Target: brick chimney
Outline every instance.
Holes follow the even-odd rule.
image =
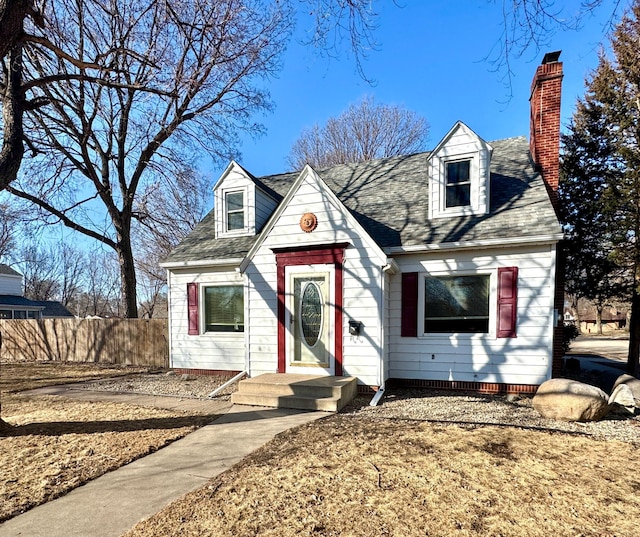
[[[542,175],[554,207],[558,210],[558,198],[557,193],[559,178],[560,117],[561,97],[561,89],[563,74],[563,63],[558,61],[561,51],[546,53],[541,64],[537,69],[531,86],[530,107],[530,150],[534,163]]]

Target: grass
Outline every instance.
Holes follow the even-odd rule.
[[[3,470],[0,480],[0,522],[35,506],[53,499],[86,482],[160,448],[214,419],[211,415],[192,415],[152,408],[105,402],[80,402],[60,397],[21,395],[20,391],[48,385],[96,379],[128,374],[139,369],[81,364],[39,363],[3,363],[0,367],[0,389],[3,419],[13,426],[0,437],[0,466]]]
[[[634,470],[638,447],[630,443],[598,440],[582,435],[492,425],[448,424],[354,413],[333,415],[282,434],[203,487],[183,497],[127,532],[126,537],[216,536],[317,536],[536,536],[633,537],[640,523],[640,478]],[[0,437],[0,462],[3,472],[0,482],[0,520],[62,494],[79,484],[154,450],[194,429],[212,416],[189,416],[161,410],[109,403],[82,403],[62,398],[21,395],[15,391],[50,384],[124,374],[130,370],[60,364],[3,364],[0,373],[3,418],[15,425],[10,436]]]
[[[399,536],[604,536],[631,537],[637,535],[640,518],[640,477],[631,471],[638,452],[630,443],[596,441],[586,437],[493,426],[465,426],[436,424],[414,421],[337,415],[282,434],[229,471],[135,527],[125,537],[196,536]]]

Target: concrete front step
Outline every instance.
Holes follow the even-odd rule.
[[[238,391],[232,395],[232,403],[239,404],[280,408],[288,408],[309,410],[338,411],[354,398],[357,393],[357,379],[353,377],[343,377],[289,374],[264,374],[239,382]]]

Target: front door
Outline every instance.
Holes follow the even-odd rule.
[[[288,373],[334,374],[333,337],[333,324],[334,314],[332,284],[332,276],[333,268],[326,265],[316,265],[301,267],[290,267],[288,273],[289,324],[288,329],[289,338],[287,368]]]

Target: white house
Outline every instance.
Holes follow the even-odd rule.
[[[456,123],[431,152],[315,170],[307,166],[302,171],[258,178],[232,161],[214,188],[215,207],[162,264],[168,270],[171,367],[187,372],[219,371],[246,372],[251,378],[266,372],[356,377],[362,389],[381,387],[391,381],[405,385],[497,391],[530,392],[551,376],[559,361],[557,333],[562,321],[562,285],[556,280],[558,244],[563,235],[554,209],[558,178],[561,65],[558,53],[546,55],[532,83],[530,143],[523,137],[488,142],[462,122]]]
[[[0,295],[22,295],[23,289],[23,276],[6,264],[0,264]]]
[[[70,317],[74,316],[60,303],[55,301],[37,301],[28,299],[23,296],[23,275],[5,264],[0,264],[0,320],[5,319],[37,319],[57,317]]]

